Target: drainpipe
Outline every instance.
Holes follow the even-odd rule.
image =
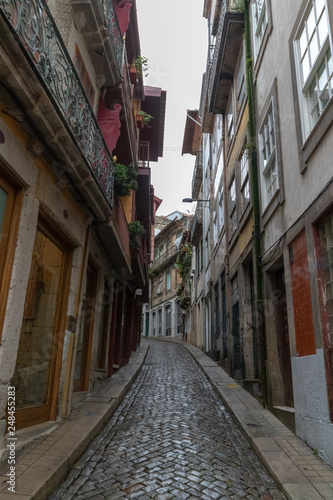
[[[249,121],[248,125],[250,146],[249,151],[250,161],[253,203],[254,225],[253,234],[254,238],[253,249],[253,263],[254,277],[256,289],[256,317],[254,322],[257,333],[257,342],[260,358],[260,366],[259,379],[261,377],[261,383],[263,402],[265,408],[267,405],[267,385],[265,364],[266,356],[266,342],[263,297],[263,278],[261,266],[261,235],[260,224],[261,220],[259,190],[258,162],[258,158],[256,146],[256,131],[255,110],[254,93],[252,59],[250,16],[250,0],[244,0],[245,43],[246,59],[246,73],[249,116]]]

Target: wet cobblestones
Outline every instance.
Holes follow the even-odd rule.
[[[176,499],[201,499],[206,500],[219,499],[280,500],[285,499],[252,450],[231,416],[226,410],[207,379],[189,353],[181,345],[162,342],[151,341],[147,360],[136,381],[106,427],[76,464],[61,487],[51,496],[49,500],[106,500],[122,498],[143,500],[152,498],[161,500]]]

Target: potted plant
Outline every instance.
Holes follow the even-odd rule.
[[[141,247],[141,244],[139,240],[139,236],[144,234],[146,232],[140,221],[133,221],[128,224],[129,234],[129,239],[130,247],[137,249]]]
[[[141,77],[143,77],[143,73],[146,76],[148,76],[149,65],[148,64],[148,60],[146,57],[139,55],[136,60],[135,62],[135,66],[137,71],[137,74]]]
[[[148,77],[148,72],[149,68],[148,64],[148,60],[147,58],[140,55],[139,55],[135,61],[135,63],[129,67],[129,72],[130,80],[133,85],[137,84],[139,78],[143,78],[143,74]]]
[[[138,75],[136,66],[134,65],[129,67],[129,72],[130,80],[133,85],[136,85],[138,80]]]
[[[144,126],[150,127],[149,123],[153,118],[153,116],[149,115],[149,114],[142,110],[138,111],[138,112],[136,116],[136,120],[137,128],[142,129],[143,129]]]
[[[116,194],[120,197],[129,196],[131,192],[131,190],[136,191],[138,188],[137,175],[138,175],[133,164],[127,165],[129,166],[118,163],[115,163],[114,177],[115,187]]]

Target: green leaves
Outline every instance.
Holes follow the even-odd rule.
[[[130,195],[132,189],[134,191],[138,190],[137,173],[133,164],[127,166],[116,162],[115,167],[114,179],[115,181],[115,189],[116,193],[119,197],[126,196]]]
[[[138,221],[133,221],[128,224],[129,234],[129,240],[130,246],[136,248],[140,248],[141,244],[138,237],[141,235],[145,234],[145,230],[141,223]]]

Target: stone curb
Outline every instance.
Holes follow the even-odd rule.
[[[0,500],[45,500],[64,480],[69,471],[85,451],[91,442],[105,426],[114,412],[121,402],[139,373],[145,361],[150,346],[143,341],[142,345],[138,347],[136,352],[132,355],[128,364],[123,367],[109,379],[104,382],[97,390],[87,395],[73,410],[70,416],[65,420],[41,442],[27,451],[23,450],[16,462],[16,486],[15,493],[8,491],[6,471],[0,479]],[[6,464],[2,464],[1,470],[4,470]]]
[[[312,450],[268,410],[264,408],[260,403],[225,372],[222,368],[199,349],[189,344],[182,343],[204,372],[212,384],[215,390],[228,410],[236,419],[241,429],[256,453],[287,498],[291,500],[312,500],[333,499],[333,471],[331,467],[315,456]]]

